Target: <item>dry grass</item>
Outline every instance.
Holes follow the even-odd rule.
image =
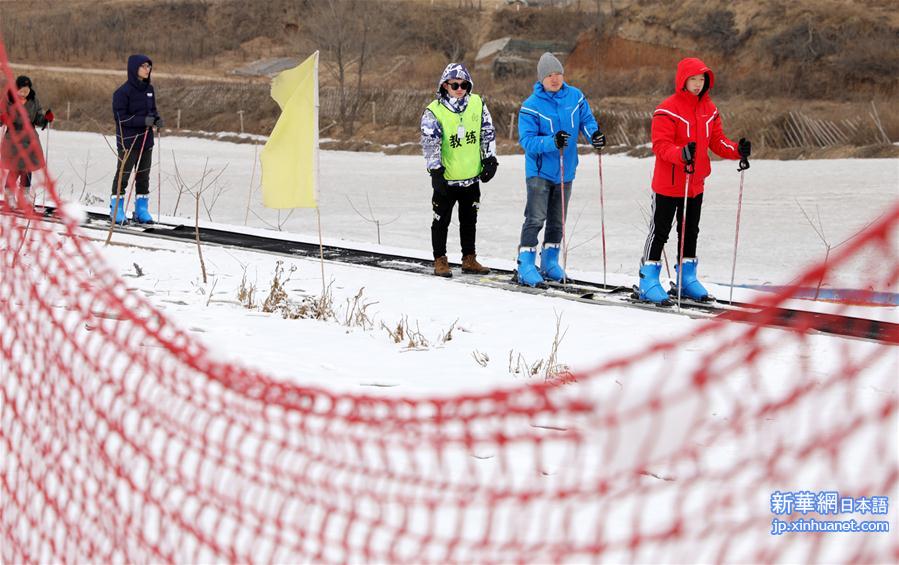
[[[240,304],[249,309],[255,309],[257,305],[255,301],[256,288],[254,283],[249,283],[247,277],[246,268],[244,268],[240,285],[238,289],[237,298]]]
[[[248,282],[245,269],[237,293],[238,302],[245,308],[252,310],[258,309],[263,312],[280,314],[284,319],[313,319],[325,321],[337,320],[337,314],[334,309],[333,296],[330,283],[321,296],[313,297],[304,296],[298,301],[291,298],[286,286],[290,279],[290,275],[296,271],[296,267],[291,264],[286,274],[282,261],[277,261],[272,279],[269,284],[268,293],[260,304],[256,302],[257,290],[255,284]],[[360,318],[350,316],[346,319],[353,323],[359,320],[365,320],[364,315]]]
[[[382,321],[380,324],[381,329],[385,331],[393,342],[399,344],[404,344],[405,349],[416,350],[424,350],[429,348],[433,345],[438,346],[445,344],[453,339],[453,333],[459,320],[454,321],[447,330],[440,332],[435,340],[430,340],[423,334],[417,321],[413,324],[409,320],[408,315],[404,315],[394,324],[388,324]]]
[[[593,93],[601,95],[626,96],[636,91],[649,92],[652,84],[663,86],[655,95],[671,92],[676,61],[685,56],[698,56],[714,69],[721,80],[715,88],[719,95],[839,100],[893,97],[899,87],[899,53],[895,48],[897,21],[895,7],[886,2],[849,2],[815,1],[736,3],[719,0],[685,0],[666,4],[637,2],[618,13],[613,26],[598,26],[583,35],[569,60],[570,71],[583,78]]]
[[[371,330],[374,326],[374,321],[369,312],[369,308],[377,303],[371,302],[363,298],[364,286],[357,293],[354,297],[346,299],[346,306],[343,317],[342,324],[347,327],[358,327],[364,330]]]
[[[475,349],[472,353],[473,358],[475,359],[476,363],[482,367],[487,367],[490,360],[489,355]]]
[[[12,59],[33,61],[115,63],[133,52],[152,53],[154,58],[188,64],[210,65],[256,55],[251,52],[241,53],[241,46],[259,36],[274,36],[284,44],[296,30],[296,21],[302,16],[297,8],[303,3],[286,0],[267,0],[265,11],[238,0],[207,1],[203,0],[103,1],[77,3],[34,0],[29,2],[5,2],[0,26]]]
[[[561,327],[562,315],[556,312],[556,328],[548,356],[530,363],[522,353],[510,349],[508,361],[508,372],[514,376],[523,376],[528,378],[537,377],[542,377],[544,381],[556,384],[567,384],[577,382],[568,365],[559,361],[559,348],[567,332],[567,328],[563,331]],[[480,358],[475,354],[476,361],[481,364]]]
[[[388,324],[375,318],[369,309],[378,302],[369,301],[364,295],[364,288],[360,288],[355,295],[346,299],[343,309],[335,308],[332,288],[333,282],[329,283],[320,296],[303,296],[298,300],[292,298],[287,288],[292,274],[298,269],[293,265],[286,269],[280,260],[276,262],[267,294],[261,303],[257,302],[257,289],[255,283],[249,283],[245,268],[237,292],[238,302],[246,309],[281,315],[284,319],[311,319],[335,323],[348,328],[359,328],[364,331],[372,331],[377,323],[394,343],[401,344],[408,350],[424,350],[434,346],[441,346],[453,340],[455,330],[466,331],[457,325],[459,320],[454,321],[447,329],[440,331],[435,339],[429,339],[422,331],[418,321],[411,322],[408,315],[404,315],[394,324]],[[483,362],[488,361],[485,355]]]
[[[271,313],[281,310],[289,305],[289,300],[287,291],[285,285],[290,281],[290,274],[296,271],[296,266],[291,264],[287,277],[284,277],[283,261],[277,261],[274,274],[270,284],[269,291],[261,306],[262,312]]]
[[[381,321],[381,328],[386,331],[391,340],[398,344],[405,343],[404,348],[412,350],[421,350],[426,349],[430,346],[430,342],[421,331],[418,321],[413,327],[407,316],[404,315],[395,325],[390,326]]]

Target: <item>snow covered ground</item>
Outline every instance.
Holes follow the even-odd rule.
[[[754,161],[745,178],[739,253],[735,279],[738,284],[785,284],[802,268],[822,259],[827,248],[802,213],[802,208],[813,219],[832,247],[856,233],[899,198],[899,159],[870,159],[866,160]],[[430,257],[430,187],[421,156],[389,156],[373,153],[325,151],[321,153],[320,209],[324,236],[359,242],[377,242],[378,227],[355,212],[380,221],[380,243],[416,250]],[[296,210],[291,216],[262,208],[259,190],[260,169],[252,164],[261,146],[183,137],[163,137],[156,151],[151,179],[152,211],[157,209],[157,185],[162,184],[162,212],[173,214],[178,196],[178,178],[189,186],[200,181],[205,166],[211,178],[222,172],[214,187],[205,193],[208,212],[201,208],[201,217],[223,223],[268,227],[304,234],[316,234],[315,210]],[[646,233],[653,160],[614,155],[603,157],[608,272],[634,278]],[[498,176],[483,187],[478,240],[479,255],[491,263],[514,260],[523,216],[524,200],[524,156],[501,156]],[[78,199],[92,194],[90,202],[107,201],[116,164],[110,140],[96,133],[52,132],[48,161],[63,197]],[[699,244],[700,272],[707,281],[725,283],[730,281],[739,180],[735,162],[715,162],[707,184]],[[598,164],[595,155],[582,155],[569,209],[569,271],[580,277],[602,276],[602,256]],[[451,261],[460,259],[457,224],[453,223],[448,243]],[[178,216],[191,217],[194,205],[185,194],[178,205]],[[849,278],[825,284],[850,287],[857,283]],[[674,236],[668,243],[668,257],[673,257]]]
[[[202,284],[194,246],[116,235],[116,242],[136,242],[140,247],[106,247],[102,253],[125,277],[135,273],[135,262],[145,273],[128,281],[223,356],[291,379],[327,375],[328,386],[351,387],[368,384],[402,384],[403,392],[441,393],[521,382],[514,370],[520,360],[532,364],[548,356],[555,339],[557,315],[565,332],[559,347],[559,361],[576,368],[588,367],[607,357],[637,350],[658,339],[691,330],[698,322],[679,316],[588,305],[477,288],[418,275],[333,264],[326,265],[325,279],[333,281],[334,303],[339,311],[361,289],[375,328],[367,331],[309,320],[282,320],[278,316],[251,312],[235,303],[244,270],[262,301],[271,282],[278,256],[210,247],[205,251],[211,282]],[[837,160],[833,161],[757,161],[746,175],[737,283],[786,283],[804,266],[823,258],[824,246],[796,204],[820,222],[830,244],[838,244],[871,221],[899,197],[899,160]],[[353,207],[382,220],[381,244],[422,257],[430,257],[428,182],[419,157],[324,151],[321,155],[321,212],[324,235],[329,242],[354,241],[376,248],[376,226],[360,218]],[[160,176],[156,152],[151,180],[153,209],[157,201],[156,187],[161,176],[163,211],[170,215],[176,207],[178,178],[189,186],[200,180],[203,170],[221,172],[217,201],[211,188],[205,193],[210,213],[201,210],[201,218],[240,225],[278,224],[278,212],[262,209],[258,187],[260,171],[252,165],[258,146],[171,136],[161,140],[162,167]],[[642,248],[651,160],[609,155],[603,158],[610,282],[633,283],[633,269]],[[63,198],[97,202],[107,198],[115,159],[102,135],[53,131],[49,162]],[[511,268],[523,209],[523,157],[503,156],[499,175],[484,187],[478,249],[488,264]],[[738,177],[733,163],[718,162],[708,184],[700,241],[705,278],[712,283],[729,281]],[[597,159],[583,155],[570,209],[570,264],[575,275],[601,280]],[[287,287],[297,295],[321,295],[321,269],[316,261],[288,259],[284,268],[297,267]],[[406,316],[431,344],[427,353],[397,346],[380,325],[394,326]],[[313,235],[316,228],[314,210],[298,210],[287,220],[282,212],[283,230]],[[177,207],[179,216],[190,217],[195,205],[185,193]],[[896,308],[880,309],[870,317],[896,320]],[[863,286],[864,277],[838,281],[848,287]],[[297,356],[295,343],[316,343]],[[451,341],[438,342],[456,321]],[[727,288],[711,285],[714,293],[725,296]],[[450,250],[459,240],[451,233]],[[821,337],[822,348],[834,338]]]
[[[283,257],[210,246],[203,249],[210,282],[202,285],[196,245],[117,234],[113,240],[119,244],[103,248],[102,255],[125,277],[130,288],[147,296],[160,310],[194,333],[222,359],[254,367],[286,380],[358,393],[440,396],[524,384],[530,377],[509,371],[548,358],[555,338],[557,315],[562,320],[559,361],[575,368],[591,367],[599,360],[642,348],[651,341],[689,330],[700,322],[685,317],[614,307],[599,307],[567,301],[477,287],[411,273],[329,263],[325,267],[326,279],[333,282],[334,305],[342,319],[348,302],[361,290],[374,326],[370,330],[310,319],[293,320],[244,308],[236,300],[245,268],[248,282],[257,288],[257,304],[266,298],[277,262]],[[286,287],[293,300],[322,294],[320,263],[309,259],[286,259],[284,268],[297,267]],[[380,323],[393,329],[404,318],[429,342],[428,347],[408,348],[406,341],[397,345]],[[440,337],[453,327],[452,340],[442,341]],[[105,232],[89,230],[90,234],[105,240]],[[137,278],[135,264],[143,273]]]
[[[205,344],[216,359],[254,367],[278,379],[340,392],[410,398],[450,396],[542,381],[542,372],[529,376],[527,368],[548,359],[557,344],[557,362],[578,371],[646,349],[651,343],[678,338],[709,323],[674,314],[589,304],[478,287],[422,275],[326,262],[324,279],[331,282],[336,319],[286,319],[239,303],[240,287],[255,286],[257,305],[265,299],[279,260],[284,262],[287,296],[295,302],[322,293],[322,266],[316,261],[206,245],[203,252],[209,279],[203,283],[195,244],[116,233],[113,245],[103,247],[106,232],[85,228],[85,234],[98,240],[96,252],[118,272],[132,289]],[[768,452],[771,438],[785,439],[785,445],[814,445],[825,412],[831,429],[855,414],[874,412],[896,394],[897,355],[881,355],[872,370],[843,387],[838,376],[850,361],[888,346],[824,335],[793,340],[783,329],[762,329],[755,340],[764,354],[752,364],[739,346],[727,348],[722,338],[735,336],[748,327],[729,323],[722,331],[647,358],[623,378],[592,379],[582,387],[565,387],[563,393],[588,395],[596,406],[612,406],[622,415],[629,406],[640,406],[660,390],[692,389],[691,369],[707,362],[717,346],[717,390],[663,405],[665,425],[655,429],[659,461],[708,438],[683,438],[684,422],[700,421],[712,440],[716,429],[728,432],[702,450],[701,470],[709,477],[682,508],[704,525],[709,515],[704,503],[730,489],[747,495],[727,518],[753,518],[748,540],[763,539],[772,547],[767,497],[777,488],[838,488],[861,493],[870,477],[885,478],[895,460],[896,438],[853,437],[839,459],[846,467],[822,463],[824,454],[781,461],[796,484],[773,484],[771,474],[755,477],[763,465],[737,465],[748,445],[759,458]],[[823,256],[824,246],[803,217],[796,200],[821,223],[829,241],[835,245],[867,224],[899,197],[899,160],[757,162],[747,174],[737,282],[782,284]],[[428,257],[430,212],[427,181],[420,158],[360,153],[322,152],[321,213],[325,237],[376,245],[375,226],[360,219],[352,207],[368,212],[367,199],[382,222],[381,244]],[[278,222],[278,214],[261,208],[253,166],[254,146],[184,138],[162,139],[163,213],[172,214],[177,196],[173,158],[185,183],[198,182],[204,169],[225,170],[218,182],[223,191],[206,218],[242,226],[251,200],[250,226]],[[603,159],[610,268],[616,281],[630,281],[642,247],[652,161],[612,155]],[[54,132],[49,160],[63,198],[106,201],[115,160],[103,138],[95,134]],[[492,265],[511,266],[523,209],[523,158],[503,157],[497,178],[483,188],[480,253]],[[701,243],[704,276],[715,283],[729,280],[738,177],[733,163],[718,163],[709,184]],[[596,158],[585,156],[572,200],[570,265],[584,278],[602,278]],[[629,467],[645,422],[630,420],[608,437],[599,410],[583,422],[598,454],[605,442],[623,439],[610,461],[584,468],[586,475],[602,476]],[[835,379],[836,387],[822,386],[793,408],[744,428],[737,420],[807,384]],[[548,471],[534,479],[532,466],[517,467],[504,479],[524,477],[542,487],[580,474],[554,455],[542,463]],[[690,481],[661,479],[685,470],[662,464],[638,479],[661,497],[690,490]],[[610,537],[627,541],[635,529],[647,533],[651,526],[635,526],[627,504],[619,504],[601,516]],[[830,534],[819,554],[835,560],[848,559],[859,539]],[[411,348],[390,338],[389,331],[402,319],[429,343]],[[297,211],[282,228],[307,235],[316,232],[314,211]],[[366,327],[344,323],[348,304],[360,292],[370,324]],[[709,534],[704,527],[693,527],[684,539],[684,555],[694,555]],[[847,271],[836,284],[862,287],[870,274]],[[486,475],[494,471],[493,453],[476,453]],[[878,309],[878,318],[897,321],[897,307]],[[887,554],[887,536],[870,538],[881,556]],[[178,215],[188,217],[194,206],[183,196]],[[889,426],[883,421],[864,428],[872,437]],[[646,512],[648,521],[664,521],[674,514]],[[714,478],[714,470],[732,467],[737,473]],[[647,495],[636,501],[651,509],[657,500]],[[848,398],[856,412],[838,410]],[[894,528],[898,514],[894,503],[889,516]],[[151,182],[155,210],[157,168]],[[864,471],[849,462],[864,461]]]

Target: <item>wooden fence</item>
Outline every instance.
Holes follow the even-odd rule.
[[[758,111],[722,112],[726,131],[732,137],[745,136],[760,148],[824,148],[840,146],[862,146],[892,143],[875,106],[872,102],[868,107],[858,106],[853,115],[838,119],[827,119],[801,111],[769,112],[761,117]],[[164,107],[169,127],[218,131],[241,131],[248,123],[250,131],[261,133],[271,129],[279,111],[270,97],[270,87],[267,83],[221,84],[174,83],[165,89]],[[433,98],[434,93],[418,90],[369,89],[362,92],[358,100],[357,123],[417,129],[424,109]],[[597,117],[610,145],[637,147],[651,142],[651,111],[604,109],[599,99]],[[491,113],[500,139],[517,140],[517,118],[522,99],[488,97],[484,98]],[[340,94],[337,88],[327,86],[320,89],[320,127],[330,135],[336,132],[340,119]],[[74,112],[99,120],[106,117],[107,107],[79,100],[63,106],[65,120]],[[347,95],[352,99],[356,92],[350,91]]]
[[[839,120],[817,118],[798,110],[773,114],[762,119],[754,112],[732,113],[722,112],[726,132],[752,139],[761,147],[784,148],[834,147],[844,145],[856,146],[891,143],[873,103],[868,112]],[[371,91],[366,93],[358,119],[363,122],[417,127],[423,110],[433,97],[433,94],[411,91]],[[596,114],[610,144],[634,147],[651,142],[651,112],[630,110],[600,110]],[[500,138],[517,139],[517,116],[521,100],[493,99],[487,97],[486,101]],[[336,89],[322,89],[320,114],[324,120],[336,120],[338,99]]]

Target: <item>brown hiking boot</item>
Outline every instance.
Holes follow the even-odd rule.
[[[452,273],[446,256],[435,258],[434,263],[434,275],[444,277],[452,277]]]
[[[490,274],[490,269],[480,264],[477,260],[475,254],[471,254],[467,255],[464,255],[462,259],[462,273],[479,274]]]

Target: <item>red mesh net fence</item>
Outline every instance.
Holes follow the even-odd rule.
[[[571,384],[548,383],[457,397],[417,399],[335,394],[323,388],[292,385],[212,358],[206,348],[124,284],[68,216],[45,169],[33,129],[10,127],[4,141],[37,160],[35,176],[50,203],[63,210],[52,221],[36,214],[19,188],[17,209],[0,213],[0,559],[5,562],[241,562],[352,561],[479,562],[640,561],[644,562],[897,561],[899,540],[894,533],[771,533],[774,521],[854,519],[896,522],[897,467],[897,333],[888,329],[877,339],[837,339],[812,331],[821,322],[814,315],[798,313],[783,327],[770,327],[795,292],[851,264],[868,291],[894,289],[899,273],[899,205],[756,312],[701,324],[695,331],[576,375]],[[871,502],[882,512],[832,513],[830,492]],[[5,97],[12,77],[0,45],[6,123],[26,119],[22,105]],[[836,314],[851,314],[847,306],[833,305]],[[839,317],[842,324],[867,323]]]

